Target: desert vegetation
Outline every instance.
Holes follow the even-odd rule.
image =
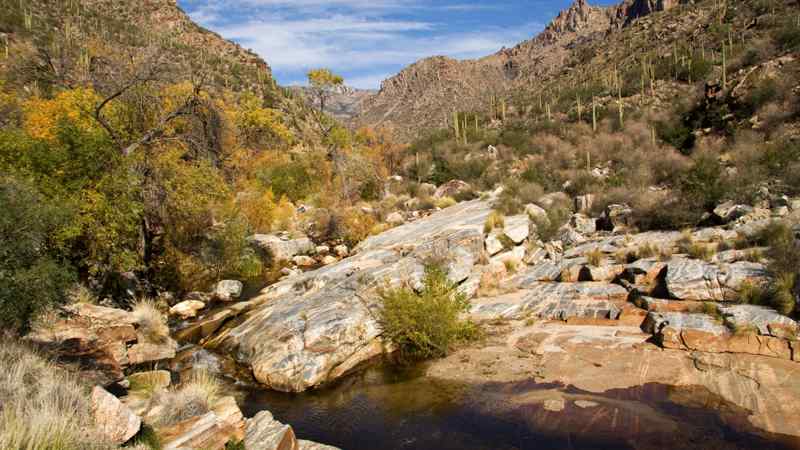
[[[447,355],[455,344],[477,338],[479,334],[477,326],[471,322],[465,320],[460,316],[469,309],[469,301],[447,277],[446,273],[439,265],[431,264],[426,267],[422,289],[417,293],[411,286],[391,287],[382,289],[380,296],[382,300],[381,321],[385,336],[398,347],[403,356],[410,359],[438,357]]]

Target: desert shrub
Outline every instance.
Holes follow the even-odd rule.
[[[72,304],[96,304],[98,300],[97,296],[89,289],[83,284],[77,283],[67,290],[66,294],[68,302]]]
[[[722,166],[715,155],[705,152],[698,155],[693,159],[693,164],[683,174],[678,182],[678,186],[681,196],[681,200],[685,203],[699,209],[700,214],[717,206],[731,188],[725,176]]]
[[[524,171],[519,175],[524,182],[536,184],[541,186],[547,191],[555,191],[560,190],[565,180],[561,177],[554,167],[543,161],[535,163],[530,163]]]
[[[29,348],[5,338],[0,343],[0,396],[0,448],[7,449],[52,450],[102,450],[116,448],[101,437],[92,418],[90,401],[87,389],[80,382],[78,377],[50,362]]]
[[[39,192],[27,183],[7,176],[0,176],[0,313],[4,319],[6,328],[15,331],[25,331],[39,312],[53,305],[65,301],[65,291],[75,279],[74,270],[59,255],[59,243],[57,238],[65,225],[68,211],[43,197]]]
[[[527,183],[516,180],[512,180],[505,184],[503,192],[500,194],[494,205],[495,209],[506,215],[513,215],[518,214],[524,211],[526,205],[534,202],[540,198],[544,193],[543,187],[535,183]]]
[[[671,145],[682,153],[686,155],[690,154],[695,144],[695,136],[690,128],[684,123],[682,119],[678,118],[673,120],[656,122],[655,126],[658,137],[663,141]]]
[[[746,98],[746,101],[752,109],[754,111],[766,104],[780,98],[780,95],[778,83],[773,79],[767,78],[755,86],[748,94]]]
[[[574,197],[577,196],[597,192],[601,185],[601,182],[591,174],[585,171],[581,171],[571,178],[569,183],[565,190],[569,194]]]
[[[442,198],[435,199],[434,203],[436,207],[437,208],[444,209],[453,206],[457,204],[457,202],[454,198],[450,197],[440,197]]]
[[[773,31],[772,37],[775,44],[781,51],[792,51],[800,47],[800,28],[797,27],[793,18],[786,19],[783,24]]]
[[[386,337],[396,344],[404,356],[415,358],[440,357],[446,355],[457,342],[475,338],[478,330],[472,322],[461,320],[460,315],[468,310],[469,303],[465,295],[459,292],[454,284],[448,280],[446,272],[440,267],[431,265],[426,267],[422,290],[418,293],[408,286],[384,289],[380,293],[383,305],[381,312],[381,323]]]
[[[325,224],[319,225],[325,228],[320,235],[331,239],[339,239],[343,241],[350,247],[354,246],[371,235],[373,230],[377,224],[375,217],[356,208],[349,208],[342,210],[334,210],[330,211]],[[431,202],[430,209],[435,206]]]
[[[563,206],[555,205],[547,210],[547,218],[539,217],[533,218],[533,222],[536,226],[537,233],[540,240],[544,242],[548,242],[554,240],[558,235],[558,231],[567,221],[571,214],[571,210]]]
[[[314,182],[315,178],[311,170],[301,161],[290,161],[284,163],[272,165],[259,171],[256,176],[263,185],[271,189],[277,198],[285,196],[294,202],[296,202],[304,199],[314,192],[315,187]]]
[[[783,314],[789,315],[796,311],[796,302],[798,291],[798,271],[800,267],[800,246],[790,226],[784,222],[776,221],[769,224],[747,242],[747,246],[758,245],[768,246],[767,256],[769,260],[768,269],[772,278],[762,291],[760,297],[760,304],[771,306]]]
[[[651,258],[659,255],[659,249],[653,244],[648,243],[637,248],[636,253],[637,258],[640,259]]]
[[[604,259],[604,253],[598,248],[596,248],[586,254],[587,260],[589,265],[597,267],[601,265]]]

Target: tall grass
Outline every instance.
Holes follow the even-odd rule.
[[[97,431],[91,412],[90,398],[86,387],[82,386],[76,376],[50,362],[32,350],[7,338],[3,338],[0,342],[0,424],[0,448],[20,450],[98,450],[115,448],[110,443],[106,443]]]
[[[153,420],[156,427],[163,427],[173,425],[188,419],[199,416],[211,411],[216,401],[221,397],[222,387],[218,379],[208,372],[202,370],[193,372],[188,378],[176,388],[168,391],[156,391],[153,397],[153,402],[160,412]]]

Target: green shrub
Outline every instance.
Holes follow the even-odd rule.
[[[790,18],[784,22],[784,24],[774,31],[772,36],[775,44],[778,48],[784,51],[792,51],[800,47],[800,28],[797,27],[793,18]]]
[[[449,281],[444,270],[437,266],[427,266],[425,272],[423,289],[418,293],[406,286],[398,288],[381,290],[380,294],[383,304],[381,312],[381,323],[386,337],[398,346],[402,355],[413,358],[428,358],[445,356],[457,342],[473,339],[478,335],[477,327],[471,322],[462,320],[459,316],[469,310],[469,303],[465,295],[459,292],[454,284]]]
[[[688,155],[694,147],[696,138],[691,129],[681,120],[677,119],[672,121],[662,121],[655,124],[656,131],[659,139],[671,145],[682,153]]]
[[[523,212],[526,205],[534,202],[544,195],[544,190],[540,185],[533,183],[527,183],[516,180],[513,180],[505,184],[503,192],[499,196],[494,205],[495,209],[508,216],[518,214]]]
[[[534,218],[533,221],[536,226],[537,233],[540,240],[544,242],[548,242],[554,240],[558,234],[558,230],[567,222],[572,212],[567,208],[559,206],[555,206],[547,210],[547,219],[541,218]]]
[[[692,166],[685,171],[678,183],[682,202],[694,208],[698,209],[700,214],[717,206],[729,190],[730,186],[724,174],[722,166],[715,155],[709,153],[705,153],[695,157]]]
[[[66,291],[75,280],[74,270],[58,256],[58,244],[56,237],[66,222],[68,211],[45,198],[33,187],[20,180],[0,175],[0,254],[0,314],[4,319],[6,329],[14,331],[26,331],[37,314],[51,306],[65,301]]]
[[[293,202],[297,202],[304,199],[314,192],[315,187],[314,182],[315,178],[312,173],[302,162],[296,161],[292,161],[273,166],[259,172],[256,176],[264,186],[269,187],[277,197],[285,196]]]

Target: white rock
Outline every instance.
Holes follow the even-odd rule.
[[[170,308],[169,314],[173,316],[178,316],[183,319],[187,319],[196,317],[199,311],[205,308],[205,303],[195,300],[187,300],[177,304]]]
[[[232,301],[240,297],[243,289],[243,283],[236,280],[222,280],[217,283],[213,291],[216,299],[222,301],[227,302]]]

